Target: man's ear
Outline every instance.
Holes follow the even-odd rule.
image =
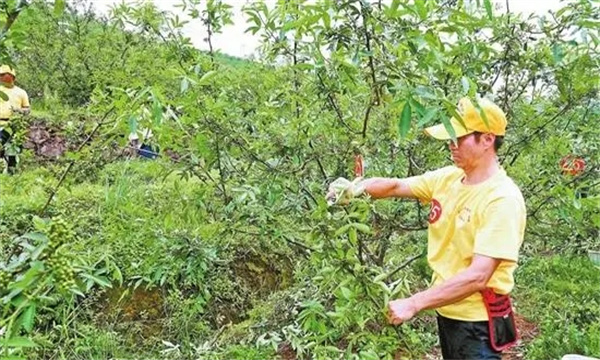
[[[484,143],[486,146],[487,147],[491,147],[493,148],[495,140],[495,135],[490,133],[487,133],[483,134]]]

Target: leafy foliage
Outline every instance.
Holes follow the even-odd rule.
[[[538,258],[543,253],[577,256],[600,246],[598,180],[598,52],[597,8],[591,0],[574,1],[546,17],[501,14],[490,2],[447,1],[329,2],[278,1],[272,8],[258,1],[244,7],[249,31],[262,37],[262,58],[256,62],[227,58],[212,48],[213,35],[225,31],[232,20],[231,7],[221,1],[184,1],[180,5],[187,18],[159,11],[152,5],[116,5],[108,18],[99,18],[83,1],[75,4],[34,2],[12,26],[3,43],[19,72],[18,82],[33,95],[34,116],[16,120],[18,144],[28,141],[27,121],[45,126],[68,143],[66,155],[43,163],[28,149],[21,154],[22,173],[0,180],[0,262],[4,356],[21,356],[27,348],[29,358],[94,358],[160,356],[167,358],[257,358],[294,356],[298,358],[420,358],[435,345],[435,326],[430,313],[398,328],[388,327],[384,312],[387,301],[427,287],[429,275],[424,257],[427,210],[419,202],[354,200],[348,207],[328,207],[322,196],[327,183],[339,176],[350,177],[354,155],[361,154],[367,161],[367,176],[411,176],[448,163],[445,146],[424,138],[420,129],[437,121],[447,125],[460,96],[490,96],[508,113],[510,129],[499,159],[526,194],[529,219],[524,254],[530,260],[519,274],[518,283],[539,286],[544,296],[521,290],[517,293],[527,315],[541,315],[542,333],[526,351],[533,358],[557,357],[568,351],[597,352],[592,335],[598,315],[592,299],[594,269],[584,262],[579,289],[573,293],[562,277],[573,272],[570,260]],[[155,136],[147,142],[160,148],[161,158],[154,162],[133,161],[125,156],[128,133],[149,127]],[[199,53],[181,33],[187,21],[203,24],[210,51]],[[567,155],[585,158],[586,170],[573,174],[562,172],[558,162]],[[570,339],[563,344],[550,331],[564,305],[560,336]],[[568,295],[582,300],[576,306],[565,302]],[[27,43],[18,39],[27,30]]]

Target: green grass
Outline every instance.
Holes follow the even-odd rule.
[[[540,335],[526,348],[526,359],[560,359],[564,354],[572,353],[596,357],[600,355],[600,269],[594,266],[587,257],[563,257],[559,256],[547,257],[540,256],[528,259],[518,270],[516,295],[519,312],[539,325]]]

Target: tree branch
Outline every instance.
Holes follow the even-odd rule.
[[[1,33],[0,34],[0,39],[4,39],[5,36],[12,26],[23,9],[30,5],[25,1],[27,0],[21,0],[17,5],[14,10],[15,11],[7,11],[7,18],[6,23],[5,23]]]
[[[69,164],[63,173],[57,185],[53,190],[41,211],[40,210],[40,215],[45,213],[46,210],[56,194],[60,187],[63,183],[74,164],[76,160],[71,160]],[[76,153],[80,152],[82,149],[91,139],[96,133],[101,126],[105,124],[105,120],[111,112],[112,113],[115,109],[114,105],[105,113],[100,121],[96,125],[92,131],[84,141],[80,145],[77,149]]]

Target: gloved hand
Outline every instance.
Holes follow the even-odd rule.
[[[26,115],[29,114],[30,110],[28,108],[24,109],[21,108],[11,107],[12,112],[18,113],[22,115]]]
[[[344,178],[337,178],[334,182],[330,184],[326,198],[329,205],[337,204],[344,205],[348,204],[351,199],[355,197],[360,196],[365,191],[365,187],[361,184],[362,180],[362,177],[358,177],[352,181],[350,181]]]

